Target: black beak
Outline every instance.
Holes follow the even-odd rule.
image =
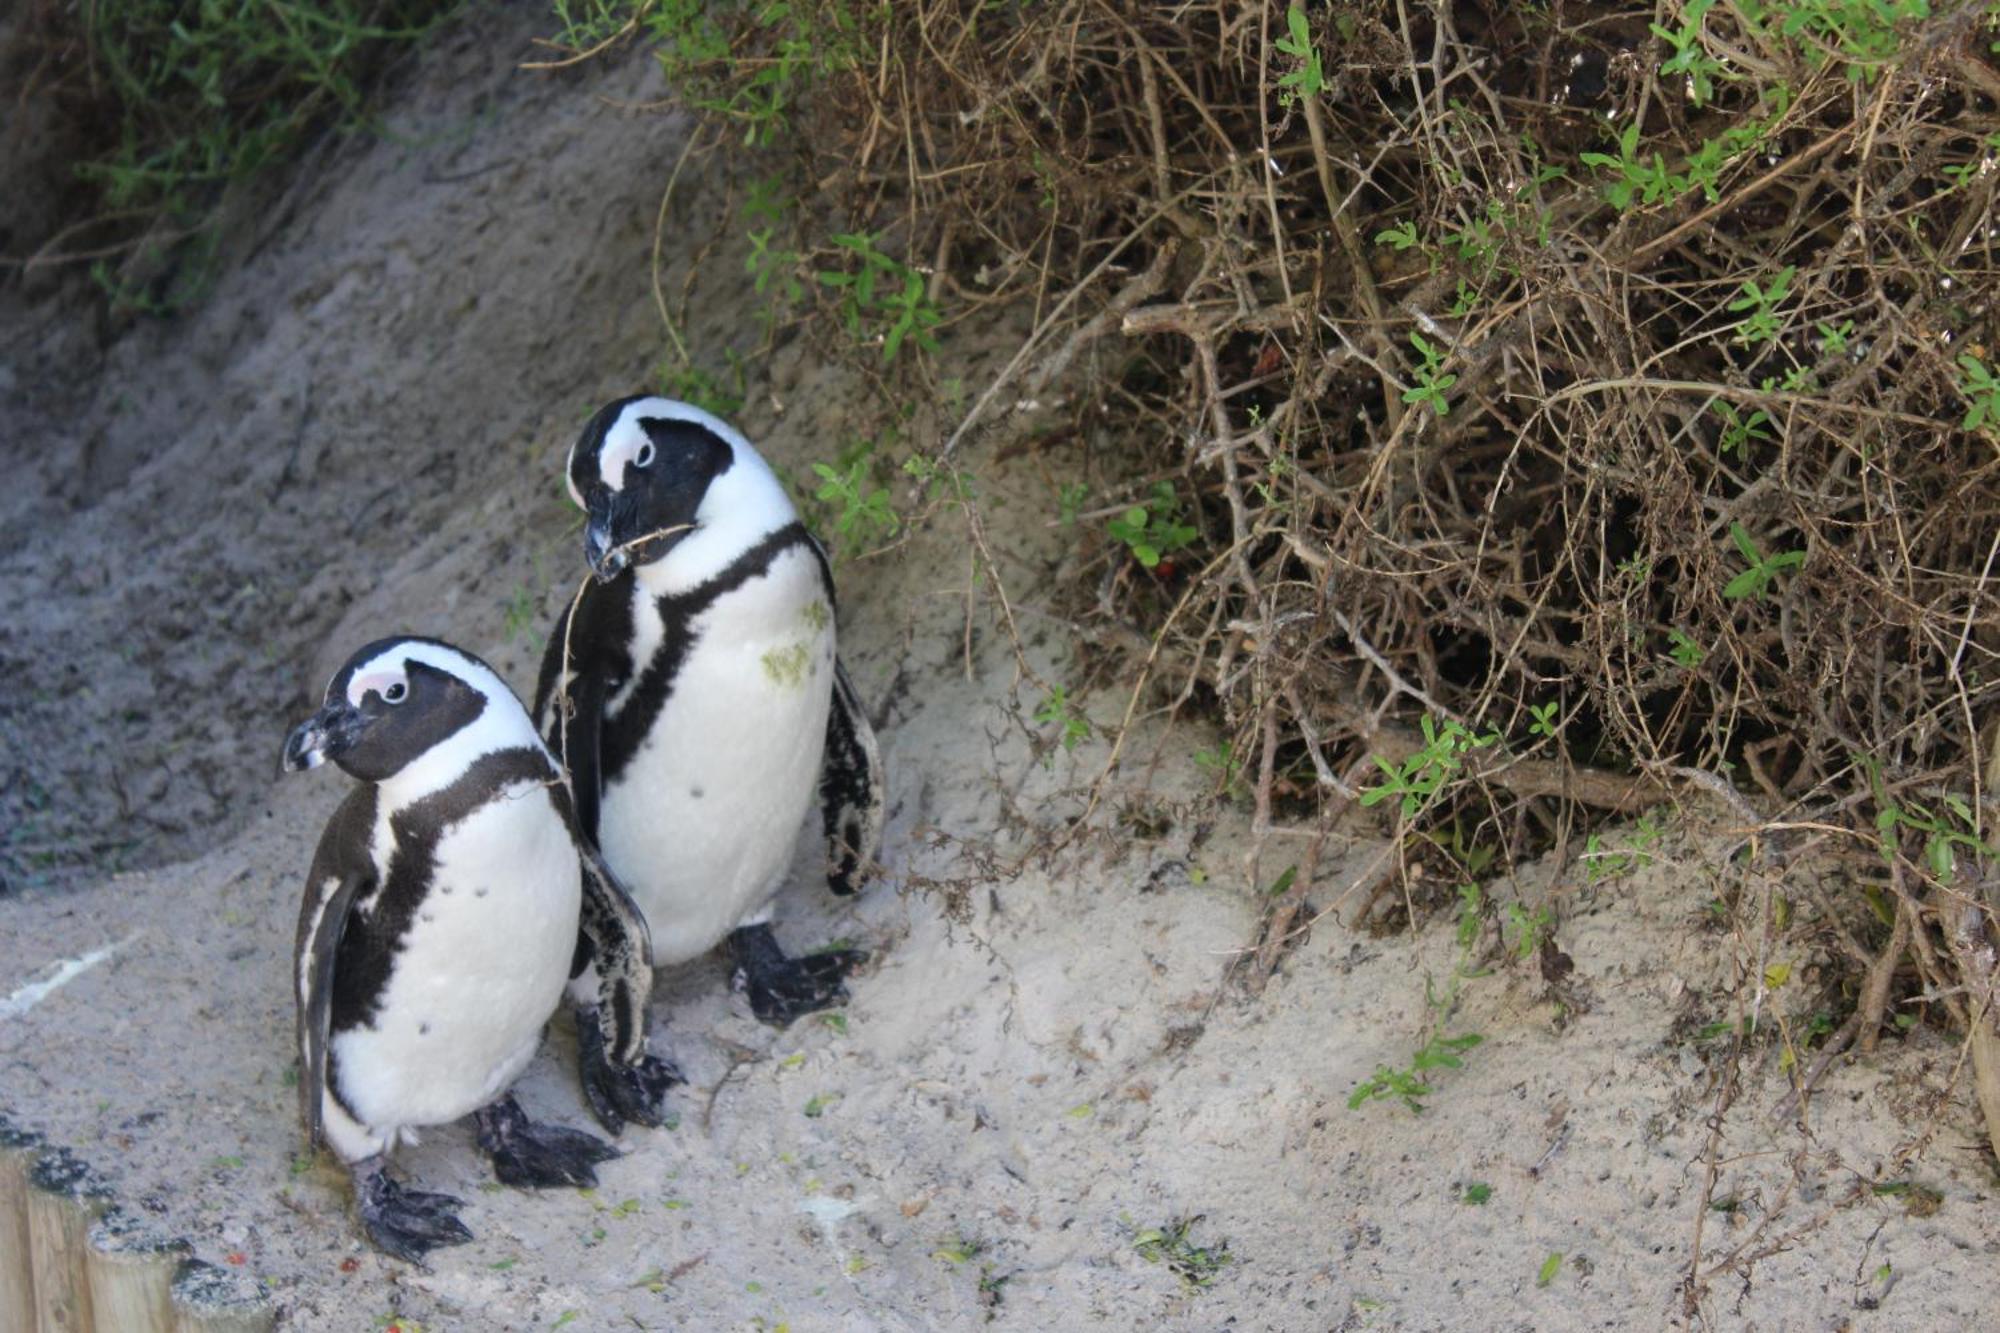
[[[628,566],[629,552],[617,549],[611,534],[611,519],[609,515],[594,511],[586,527],[585,538],[586,559],[593,575],[600,584],[610,582]]]
[[[286,740],[281,761],[282,772],[297,772],[312,769],[329,759],[337,758],[353,745],[367,725],[367,720],[356,708],[344,701],[327,704],[317,713],[293,729]]]

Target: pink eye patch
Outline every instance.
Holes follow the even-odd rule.
[[[392,685],[405,684],[403,673],[390,671],[378,671],[356,676],[351,680],[347,695],[349,703],[358,707],[369,692],[384,693]]]

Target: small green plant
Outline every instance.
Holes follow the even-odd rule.
[[[818,282],[841,293],[840,318],[856,338],[879,337],[884,361],[893,361],[906,340],[927,352],[935,352],[939,346],[931,330],[941,323],[942,315],[930,301],[921,275],[879,249],[876,237],[866,233],[843,233],[832,236],[833,245],[847,252],[859,266],[851,270],[822,270],[817,273]]]
[[[1476,878],[1481,876],[1495,857],[1497,849],[1494,845],[1473,842],[1467,835],[1464,822],[1455,818],[1447,829],[1426,831],[1420,835],[1448,857],[1460,873]]]
[[[1731,313],[1744,313],[1746,317],[1738,327],[1736,341],[1751,347],[1774,340],[1781,330],[1776,307],[1790,294],[1790,285],[1796,273],[1796,266],[1788,265],[1770,278],[1767,284],[1760,284],[1754,279],[1745,279],[1739,296],[1727,306]]]
[[[1545,704],[1529,705],[1528,710],[1531,718],[1529,730],[1531,735],[1540,738],[1554,738],[1556,734],[1557,717],[1560,707],[1560,701],[1551,701]]]
[[[1992,168],[1994,152],[2000,152],[2000,130],[1987,135],[1980,143],[1980,156],[1966,162],[1946,165],[1940,170],[1951,183],[1947,188],[1947,192],[1959,189],[1978,179]]]
[[[1648,863],[1650,858],[1644,851],[1637,849],[1614,850],[1605,848],[1602,834],[1592,833],[1587,838],[1582,859],[1587,883],[1594,884],[1620,877]]]
[[[714,6],[703,0],[652,0],[638,5],[606,3],[602,0],[556,0],[556,14],[563,27],[560,43],[574,50],[590,49],[639,21],[669,82],[690,105],[741,124],[746,146],[768,146],[789,126],[794,108],[816,84],[856,64],[863,39],[860,10],[843,4],[819,5],[775,2],[742,6]],[[757,55],[747,59],[736,56],[733,37]]]
[[[1966,397],[1969,406],[1961,427],[1965,430],[1977,430],[1990,421],[2000,425],[2000,378],[1976,356],[1965,354],[1956,359],[1963,376],[1958,386],[1960,393]]]
[[[1815,327],[1820,335],[1820,349],[1823,354],[1829,356],[1838,356],[1847,354],[1851,337],[1855,329],[1855,322],[1850,318],[1837,326],[1826,322],[1818,322]]]
[[[1435,1068],[1462,1068],[1462,1055],[1483,1042],[1483,1034],[1470,1033],[1448,1038],[1440,1033],[1432,1035],[1428,1042],[1414,1053],[1411,1065],[1400,1070],[1379,1064],[1373,1075],[1358,1085],[1348,1100],[1348,1109],[1357,1110],[1369,1101],[1391,1097],[1399,1098],[1412,1113],[1420,1114],[1424,1109],[1422,1098],[1432,1095],[1433,1089],[1420,1076]]]
[[[734,417],[741,411],[746,399],[746,371],[742,357],[732,349],[725,349],[725,355],[729,368],[727,380],[694,364],[676,365],[663,361],[658,374],[661,391],[666,396],[686,402],[725,419]]]
[[[1418,245],[1419,237],[1416,221],[1407,220],[1394,227],[1379,231],[1374,238],[1376,246],[1387,245],[1397,252],[1406,251]]]
[[[1160,481],[1145,504],[1132,506],[1108,522],[1107,526],[1111,536],[1125,545],[1144,568],[1152,569],[1158,566],[1163,556],[1191,545],[1199,534],[1196,528],[1179,521],[1182,506],[1171,482]]]
[[[1978,836],[1979,825],[1969,802],[1957,793],[1946,793],[1942,798],[1944,809],[1941,813],[1913,802],[1899,802],[1891,798],[1880,774],[1880,766],[1871,757],[1859,756],[1855,761],[1868,777],[1877,805],[1876,823],[1879,849],[1886,862],[1895,858],[1899,831],[1906,830],[1922,836],[1924,865],[1941,881],[1949,882],[1954,876],[1957,855],[1961,850],[1988,860],[2000,859],[2000,850]]]
[[[1769,441],[1772,437],[1766,427],[1773,423],[1771,417],[1761,409],[1752,410],[1746,417],[1730,404],[1719,400],[1712,405],[1724,423],[1717,448],[1723,453],[1737,452],[1742,455],[1751,441]]]
[[[1505,204],[1498,198],[1488,200],[1486,217],[1474,215],[1461,227],[1447,230],[1446,238],[1451,250],[1461,262],[1469,264],[1482,273],[1489,272],[1497,261],[1500,249],[1498,235],[1505,227]]]
[[[1190,1237],[1194,1225],[1203,1219],[1198,1217],[1170,1220],[1161,1226],[1140,1231],[1134,1237],[1134,1249],[1149,1263],[1164,1264],[1191,1288],[1207,1287],[1232,1259],[1226,1242],[1206,1247],[1194,1244]]]
[[[1092,730],[1090,721],[1068,697],[1064,685],[1055,684],[1034,715],[1035,722],[1058,727],[1058,740],[1064,751],[1073,751],[1077,745],[1090,736]],[[1054,756],[1052,752],[1044,761],[1051,764]]]
[[[1072,526],[1076,523],[1090,492],[1087,484],[1079,482],[1064,484],[1058,492],[1059,521],[1066,527]]]
[[[1214,746],[1195,749],[1192,757],[1195,764],[1216,777],[1219,788],[1231,795],[1240,795],[1242,790],[1241,775],[1242,761],[1234,752],[1232,742],[1224,740]]]
[[[1706,653],[1697,642],[1678,628],[1668,629],[1668,636],[1670,644],[1670,656],[1674,662],[1687,669],[1698,667],[1705,659]]]
[[[1455,933],[1455,939],[1462,959],[1468,957],[1483,925],[1485,914],[1485,900],[1483,892],[1476,883],[1461,883],[1457,888],[1459,903]]]
[[[1551,1284],[1561,1269],[1564,1257],[1562,1252],[1552,1252],[1546,1258],[1539,1269],[1535,1280],[1537,1288],[1546,1288]]]
[[[978,1256],[986,1250],[985,1244],[978,1240],[960,1235],[945,1242],[932,1252],[932,1257],[953,1265],[965,1264]]]
[[[1661,74],[1684,76],[1691,101],[1698,107],[1714,99],[1714,79],[1728,76],[1727,66],[1709,54],[1702,41],[1704,20],[1715,0],[1690,0],[1682,9],[1680,27],[1671,29],[1657,23],[1650,24],[1651,31],[1673,48],[1673,55],[1660,66]]]
[[[1419,333],[1412,331],[1408,339],[1422,360],[1415,372],[1416,384],[1402,393],[1402,401],[1411,404],[1429,403],[1439,418],[1449,414],[1449,404],[1444,394],[1457,380],[1457,374],[1442,372],[1443,353],[1432,347]]]
[[[1278,79],[1280,104],[1288,106],[1299,99],[1317,97],[1325,87],[1324,69],[1315,46],[1307,17],[1300,5],[1292,4],[1286,14],[1287,34],[1272,42],[1275,49],[1294,58],[1299,64]]]
[[[1806,557],[1805,550],[1790,550],[1765,556],[1741,523],[1731,522],[1730,537],[1749,567],[1732,578],[1724,587],[1722,596],[1729,600],[1761,599],[1780,574],[1803,564]]]
[[[1583,857],[1587,883],[1595,883],[1622,876],[1650,864],[1653,859],[1652,850],[1660,843],[1662,831],[1656,818],[1649,814],[1636,820],[1628,845],[1620,849],[1607,849],[1601,834],[1594,833],[1588,836]]]
[[[1615,173],[1616,178],[1606,185],[1606,198],[1620,213],[1629,210],[1635,198],[1643,205],[1675,200],[1690,187],[1687,178],[1668,169],[1663,156],[1656,151],[1648,162],[1637,154],[1642,125],[1636,119],[1620,135],[1617,141],[1618,154],[1614,156],[1599,152],[1585,152],[1580,155],[1581,163],[1599,170]]]
[[[1782,19],[1780,30],[1784,36],[1802,40],[1799,44],[1807,61],[1816,67],[1833,55],[1842,60],[1849,81],[1870,81],[1897,56],[1902,42],[1895,27],[1900,20],[1926,18],[1931,12],[1928,0],[1796,0],[1792,3],[1773,4],[1770,8]]]
[[[1538,905],[1531,913],[1518,903],[1507,903],[1506,908],[1507,925],[1512,936],[1509,947],[1516,957],[1524,961],[1535,956],[1552,929],[1554,922],[1552,911],[1547,904]]]
[[[816,500],[839,507],[834,522],[835,531],[844,538],[852,538],[864,544],[893,536],[902,525],[886,488],[869,486],[867,476],[872,446],[848,464],[845,471],[826,463],[814,463],[811,467],[822,483],[814,493]]]
[[[1499,738],[1497,731],[1480,737],[1455,720],[1447,720],[1441,728],[1429,714],[1420,719],[1426,746],[1396,766],[1379,756],[1371,756],[1387,779],[1380,785],[1362,790],[1360,804],[1370,807],[1392,797],[1399,798],[1402,818],[1413,819],[1463,768],[1464,758],[1473,750],[1493,745]]]
[[[1460,1201],[1465,1204],[1475,1206],[1482,1206],[1490,1200],[1493,1192],[1492,1186],[1484,1182],[1471,1182],[1464,1186],[1460,1196]]]
[[[774,245],[777,227],[772,225],[744,233],[751,248],[745,259],[744,271],[753,278],[753,289],[758,295],[773,295],[789,306],[803,299],[804,288],[796,274],[803,257],[796,251]]]

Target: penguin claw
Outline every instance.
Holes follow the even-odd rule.
[[[739,961],[732,978],[732,986],[748,996],[754,1015],[765,1024],[782,1027],[805,1014],[829,1008],[850,998],[843,979],[869,957],[865,951],[849,949],[832,950],[790,959],[779,950],[767,924],[739,929],[731,939]]]
[[[598,1121],[611,1134],[618,1135],[628,1121],[650,1128],[660,1127],[668,1121],[664,1105],[667,1092],[673,1086],[686,1081],[676,1064],[648,1054],[634,1065],[615,1065],[606,1060],[593,1069],[586,1066],[583,1079],[586,1097]]]
[[[618,1150],[591,1134],[554,1125],[538,1125],[528,1120],[512,1096],[504,1097],[476,1114],[479,1147],[491,1157],[497,1178],[504,1184],[525,1188],[588,1187],[596,1185],[595,1165],[621,1156]]]
[[[647,1054],[631,1065],[612,1061],[606,1051],[599,1022],[595,1014],[581,1008],[577,1013],[578,1050],[581,1080],[587,1100],[597,1120],[611,1135],[619,1135],[628,1121],[653,1129],[666,1124],[665,1098],[669,1088],[686,1080],[674,1062]]]
[[[456,1214],[463,1201],[449,1195],[403,1189],[384,1169],[378,1167],[356,1177],[358,1213],[369,1239],[382,1252],[422,1267],[430,1249],[467,1243],[474,1238]]]

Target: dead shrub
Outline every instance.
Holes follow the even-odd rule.
[[[1982,1089],[2000,1097],[1992,1021],[1991,789],[2000,778],[2000,384],[1995,383],[1996,18],[1991,4],[1676,4],[1509,3],[1228,4],[862,5],[820,1],[714,17],[685,5],[642,6],[571,37],[574,50],[634,33],[659,45],[674,77],[735,136],[783,144],[819,215],[899,256],[951,321],[1000,302],[1032,310],[1034,335],[924,452],[930,468],[965,460],[1018,400],[1073,385],[1071,438],[1112,438],[1125,468],[1090,518],[1193,529],[1171,552],[1111,529],[1071,596],[1100,646],[1131,654],[1171,703],[1203,701],[1220,715],[1262,831],[1285,819],[1327,827],[1375,766],[1423,750],[1414,718],[1498,738],[1408,816],[1461,874],[1465,846],[1497,843],[1508,858],[1568,844],[1578,826],[1701,787],[1725,797],[1767,854],[1813,845],[1851,859],[1890,907],[1841,932],[1860,976],[1864,1042],[1896,995],[1939,995],[1971,1045]],[[1303,903],[1311,868],[1278,901],[1259,961],[1268,967]]]

